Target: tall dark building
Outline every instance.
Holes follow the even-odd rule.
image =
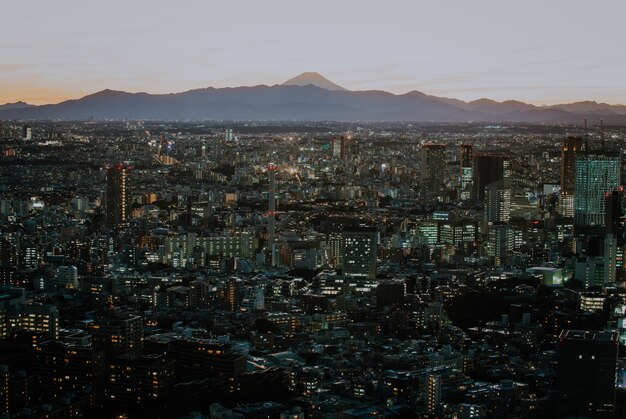
[[[613,417],[615,400],[615,387],[617,368],[618,344],[618,334],[614,332],[596,332],[572,330],[563,330],[559,337],[558,360],[558,371],[557,384],[560,395],[559,406],[559,417],[582,417],[605,418]]]
[[[574,217],[574,198],[576,179],[576,157],[582,150],[583,139],[579,137],[569,137],[564,140],[561,151],[561,179],[560,204],[560,212],[563,216],[570,217]]]
[[[510,161],[508,156],[492,154],[482,154],[474,156],[474,177],[473,181],[474,195],[474,199],[475,199],[481,202],[485,199],[485,187],[489,184],[510,176]]]
[[[387,280],[379,282],[379,283],[376,289],[376,295],[377,309],[381,310],[386,307],[399,306],[404,303],[406,288],[404,281],[398,280]]]
[[[107,171],[106,204],[105,208],[106,222],[108,226],[114,226],[124,224],[129,220],[130,186],[130,167],[122,164],[111,166]]]
[[[625,195],[623,191],[613,191],[613,192],[606,194],[606,201],[605,230],[605,234],[611,234],[616,238],[619,245],[622,245],[624,241],[623,227],[622,223],[624,206],[623,207]]]
[[[474,175],[473,162],[473,146],[470,144],[461,144],[460,165],[460,185],[459,198],[464,201],[471,199],[471,193]]]
[[[422,197],[428,200],[434,200],[443,193],[445,184],[445,177],[443,171],[446,161],[446,146],[443,144],[423,144],[421,148],[421,163],[420,186]]]

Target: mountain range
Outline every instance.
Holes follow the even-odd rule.
[[[263,85],[228,88],[202,88],[179,93],[163,94],[131,93],[107,89],[84,97],[55,104],[36,106],[22,102],[0,105],[0,119],[11,120],[123,120],[277,120],[384,121],[438,122],[447,123],[471,122],[512,123],[566,123],[579,124],[586,117],[592,125],[604,119],[605,124],[626,125],[626,106],[586,101],[550,106],[537,106],[514,100],[499,102],[487,98],[468,102],[457,99],[434,96],[417,91],[399,94],[376,90],[362,91],[350,91],[313,72],[305,72],[279,85]]]

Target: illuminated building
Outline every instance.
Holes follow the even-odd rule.
[[[113,314],[107,317],[100,317],[92,322],[87,323],[87,328],[89,332],[93,337],[94,344],[100,347],[104,347],[108,356],[114,356],[124,354],[140,354],[143,348],[143,323],[140,316],[129,314],[125,314],[117,315]]]
[[[494,223],[501,222],[508,222],[511,216],[511,205],[513,190],[512,186],[513,184],[511,178],[505,178],[489,184],[485,188],[485,204],[484,217],[485,221]]]
[[[574,200],[575,204],[574,221],[575,230],[577,234],[601,234],[605,228],[606,202],[606,195],[618,190],[620,183],[621,161],[619,156],[614,156],[598,150],[577,154],[575,170],[575,189]]]
[[[112,166],[107,169],[107,177],[106,198],[105,213],[107,225],[111,227],[126,224],[129,218],[130,205],[130,167],[120,164],[121,165]]]
[[[574,199],[576,179],[576,157],[581,152],[582,146],[582,138],[578,137],[568,137],[563,143],[561,150],[561,167],[560,171],[561,177],[561,187],[559,199],[559,210],[562,215],[566,217],[574,217]]]
[[[333,138],[332,143],[332,148],[333,156],[334,158],[344,160],[346,155],[346,140],[344,136],[342,136],[338,138]]]
[[[431,201],[435,201],[443,194],[445,186],[445,179],[443,171],[446,164],[446,146],[442,144],[430,144],[423,144],[421,148],[420,171],[420,188],[422,197],[427,200]]]
[[[345,228],[342,234],[341,253],[341,265],[344,276],[360,276],[372,279],[376,279],[377,244],[378,234],[375,229],[366,227],[358,228]]]
[[[461,144],[460,167],[460,191],[459,196],[460,200],[465,201],[470,200],[472,195],[472,190],[474,173],[473,164],[473,148],[471,144]]]

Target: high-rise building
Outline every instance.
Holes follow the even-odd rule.
[[[603,151],[586,151],[577,155],[575,167],[575,189],[574,200],[575,204],[574,217],[575,230],[577,234],[601,234],[605,228],[606,202],[606,195],[619,189],[620,183],[621,162],[620,157]]]
[[[471,199],[473,179],[474,175],[473,162],[473,146],[470,144],[461,144],[460,167],[460,189],[459,196],[460,200],[466,201]]]
[[[624,244],[624,235],[623,216],[625,200],[625,196],[624,191],[620,190],[621,191],[614,191],[606,195],[606,201],[605,230],[605,234],[610,234],[614,236],[620,246]]]
[[[508,156],[492,154],[482,154],[474,156],[474,165],[473,169],[474,177],[473,181],[474,199],[483,202],[485,198],[485,186],[501,179],[510,177],[510,160]]]
[[[559,210],[561,214],[566,217],[574,217],[574,199],[576,179],[576,157],[582,150],[582,138],[578,137],[569,137],[564,140],[561,150],[561,187],[559,201]]]
[[[338,138],[333,138],[332,143],[332,150],[333,156],[334,158],[344,160],[346,155],[346,140],[344,136],[342,136]]]
[[[122,164],[108,168],[107,173],[106,201],[105,212],[107,225],[114,226],[125,224],[128,220],[130,213],[130,167]]]
[[[442,144],[427,143],[422,145],[421,150],[420,184],[421,194],[423,198],[429,201],[437,200],[438,197],[443,195],[445,184],[445,177],[443,170],[446,164],[446,146]]]
[[[270,253],[272,266],[278,266],[278,255],[276,254],[274,249],[276,230],[276,173],[278,169],[275,164],[270,164],[267,169],[269,177],[268,210],[268,246]],[[277,249],[276,253],[278,253]]]
[[[32,138],[32,127],[29,125],[25,125],[23,128],[23,139],[26,140],[31,140]]]
[[[376,279],[376,273],[377,249],[378,234],[376,229],[367,227],[356,227],[352,228],[345,228],[342,234],[341,251],[341,265],[344,275],[349,276],[358,276],[365,277],[369,279]]]
[[[487,256],[494,258],[495,263],[497,266],[501,265],[503,260],[507,257],[508,253],[514,248],[514,232],[508,224],[501,223],[499,224],[495,224],[489,227],[488,238],[486,245],[486,252]]]
[[[511,202],[513,193],[512,180],[509,178],[504,178],[489,184],[485,188],[485,200],[484,217],[486,222],[508,222],[511,216]]]
[[[557,385],[560,394],[559,403],[559,417],[579,417],[612,418],[614,412],[618,349],[618,334],[614,332],[595,332],[575,330],[563,330],[559,336]]]
[[[62,288],[77,289],[78,287],[78,270],[76,266],[70,265],[72,266],[61,266],[57,269],[56,280],[57,285]]]

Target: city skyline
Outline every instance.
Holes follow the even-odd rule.
[[[626,85],[621,81],[626,62],[620,51],[619,17],[626,6],[616,1],[606,1],[593,20],[582,2],[556,1],[546,5],[539,2],[507,5],[489,0],[471,3],[437,4],[433,2],[397,2],[392,9],[372,2],[345,1],[338,5],[323,1],[299,7],[280,0],[261,4],[241,1],[215,8],[200,2],[187,2],[184,8],[163,2],[146,2],[94,4],[66,1],[29,8],[17,3],[6,5],[4,14],[20,18],[10,19],[0,30],[0,41],[5,55],[0,70],[0,103],[23,101],[39,105],[78,98],[107,88],[132,92],[173,93],[196,88],[278,84],[303,71],[316,71],[350,90],[383,90],[398,94],[416,90],[435,95],[471,100],[487,97],[498,101],[512,99],[540,105],[590,100],[615,104],[626,102]]]

